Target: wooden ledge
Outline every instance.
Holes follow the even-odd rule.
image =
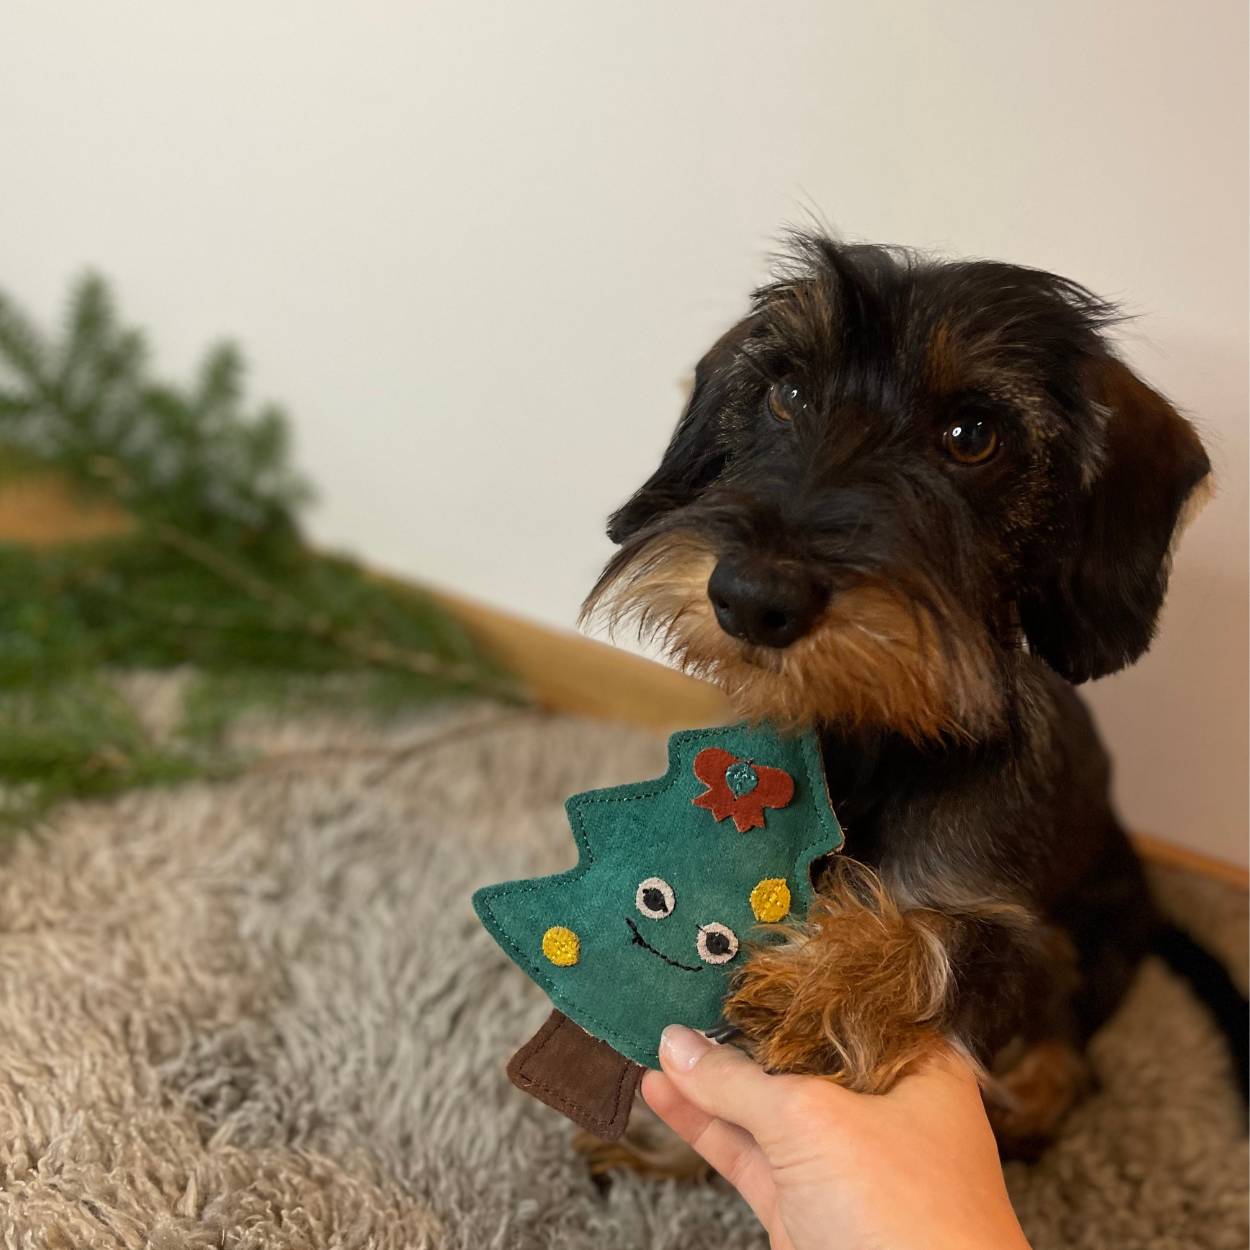
[[[458,619],[479,647],[527,685],[541,704],[553,710],[615,720],[664,731],[717,724],[733,716],[727,700],[718,689],[665,666],[580,635],[526,620],[444,590],[432,591],[434,599]]]

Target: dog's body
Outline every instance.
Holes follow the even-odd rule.
[[[1016,679],[1022,714],[1002,734],[972,744],[954,743],[937,752],[889,737],[869,745],[826,731],[825,757],[831,795],[848,831],[848,854],[875,870],[885,892],[902,910],[931,909],[942,915],[940,960],[950,968],[941,1005],[927,1022],[1005,1080],[996,1109],[1000,1130],[1022,1145],[1048,1132],[1084,1082],[1080,1051],[1117,1003],[1150,940],[1156,917],[1139,864],[1108,802],[1109,761],[1084,707],[1071,686],[1024,653]],[[896,1070],[883,1051],[855,1081],[864,1089],[882,1087],[871,1065],[883,1063],[888,1080]],[[829,1071],[835,1066],[816,1052],[804,1069]],[[875,1041],[889,1043],[879,1023]]]
[[[821,728],[831,797],[847,833],[846,854],[872,872],[831,869],[812,917],[782,945],[758,950],[737,980],[726,1014],[764,1062],[777,1069],[832,1074],[860,1089],[881,1090],[940,1040],[953,1041],[984,1067],[1004,1138],[1033,1140],[1048,1133],[1082,1085],[1082,1045],[1115,1006],[1160,926],[1139,865],[1110,806],[1108,758],[1071,683],[1117,670],[1139,656],[1151,639],[1183,510],[1210,467],[1193,428],[1114,356],[1103,336],[1113,311],[1074,283],[1037,271],[985,262],[938,264],[909,253],[800,236],[792,263],[698,365],[693,394],[658,471],[612,519],[609,532],[622,546],[587,602],[660,637],[680,664],[723,683],[744,715]]]

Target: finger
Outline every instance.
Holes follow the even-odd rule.
[[[735,1168],[746,1151],[757,1149],[753,1138],[744,1130],[708,1114],[684,1097],[673,1082],[664,1073],[648,1072],[643,1076],[642,1093],[649,1107],[682,1139],[693,1146],[698,1142],[699,1153],[721,1174]]]
[[[786,1089],[785,1078],[770,1076],[744,1054],[730,1046],[718,1046],[697,1032],[679,1025],[671,1025],[663,1031],[659,1048],[662,1069],[685,1099],[709,1116],[743,1128],[765,1147],[776,1131],[780,1102]]]
[[[684,1097],[670,1078],[661,1072],[649,1071],[643,1077],[641,1088],[644,1099],[657,1116],[736,1189],[762,1220],[771,1207],[774,1195],[771,1172],[755,1141],[745,1130],[708,1114]]]

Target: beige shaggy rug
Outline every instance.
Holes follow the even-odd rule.
[[[252,725],[249,737],[266,757],[242,778],[63,809],[44,832],[7,849],[0,891],[0,1247],[460,1248],[730,1249],[763,1246],[749,1213],[723,1186],[621,1179],[598,1188],[570,1148],[568,1124],[506,1083],[502,1061],[547,1015],[542,998],[479,930],[468,905],[471,889],[492,879],[564,868],[573,858],[561,802],[570,791],[662,772],[663,744],[641,732],[477,704],[382,729],[344,722]],[[1010,1168],[1010,1187],[1035,1248],[1245,1248],[1247,1154],[1222,1044],[1182,984],[1151,964],[1121,1014],[1095,1043],[1103,1090],[1072,1117],[1061,1142],[1036,1166]],[[1246,899],[1236,891],[1170,874],[1161,884],[1173,909],[1244,972]],[[168,703],[159,682],[141,692],[153,717]]]

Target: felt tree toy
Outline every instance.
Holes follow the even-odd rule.
[[[842,833],[829,803],[815,734],[783,737],[767,726],[736,726],[674,734],[668,741],[668,771],[658,779],[573,795],[565,805],[580,856],[576,868],[560,874],[487,886],[473,896],[478,916],[501,947],[550,997],[557,1011],[508,1067],[513,1081],[605,1138],[620,1134],[628,1117],[629,1102],[643,1067],[658,1067],[658,1036],[673,1021],[706,1031],[717,1025],[732,975],[744,964],[752,944],[776,939],[765,926],[802,917],[811,899],[811,862],[841,847]]]

